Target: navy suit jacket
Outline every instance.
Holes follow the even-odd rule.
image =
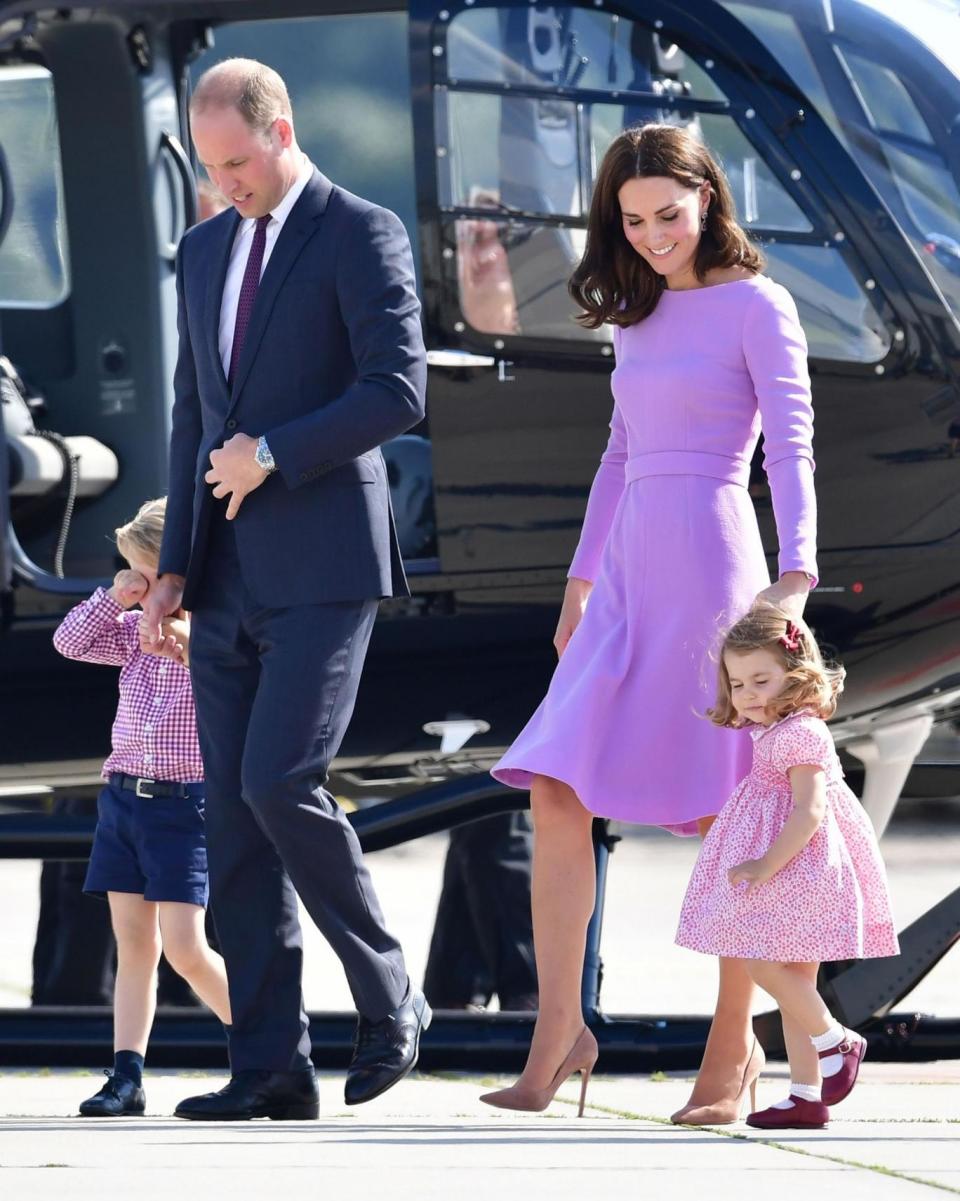
[[[282,227],[260,282],[232,389],[227,386],[218,346],[222,290],[239,217],[232,208],[186,232],[177,257],[179,355],[175,372],[168,501],[159,572],[186,576],[184,606],[191,609],[202,570],[207,533],[215,500],[205,479],[210,453],[237,432],[266,437],[278,469],[245,498],[233,523],[243,580],[255,602],[272,607],[406,595],[407,587],[396,537],[381,444],[409,429],[423,417],[426,369],[411,250],[404,226],[394,214],[340,189],[316,170]]]

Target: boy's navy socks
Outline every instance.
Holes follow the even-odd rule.
[[[116,1075],[125,1077],[133,1081],[138,1087],[142,1085],[142,1076],[144,1064],[144,1056],[134,1051],[122,1050],[115,1053],[113,1070]]]

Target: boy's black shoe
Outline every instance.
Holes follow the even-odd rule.
[[[319,1117],[319,1092],[315,1072],[310,1068],[296,1072],[279,1072],[251,1069],[236,1072],[224,1088],[218,1091],[187,1098],[177,1105],[173,1116],[189,1120],[236,1121],[263,1118],[275,1120],[311,1120]]]
[[[116,1074],[110,1069],[106,1069],[104,1074],[109,1078],[98,1093],[81,1103],[78,1114],[89,1117],[140,1116],[145,1112],[145,1094],[143,1089],[130,1078]]]

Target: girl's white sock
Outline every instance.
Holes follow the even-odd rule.
[[[843,1027],[835,1023],[823,1034],[811,1037],[811,1041],[815,1049],[819,1052],[826,1051],[838,1046],[843,1042],[846,1036],[846,1032]],[[836,1074],[843,1065],[843,1056],[838,1054],[825,1057],[820,1062],[821,1073],[824,1078],[828,1078]]]
[[[812,1102],[821,1100],[821,1087],[817,1085],[810,1085],[791,1082],[789,1089],[791,1096],[773,1105],[772,1108],[779,1109],[788,1109],[796,1107],[792,1098],[795,1097]]]

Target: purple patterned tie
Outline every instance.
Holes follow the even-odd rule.
[[[227,383],[232,385],[248,327],[260,278],[266,239],[266,229],[271,219],[271,213],[256,218],[256,226],[239,294]]]

